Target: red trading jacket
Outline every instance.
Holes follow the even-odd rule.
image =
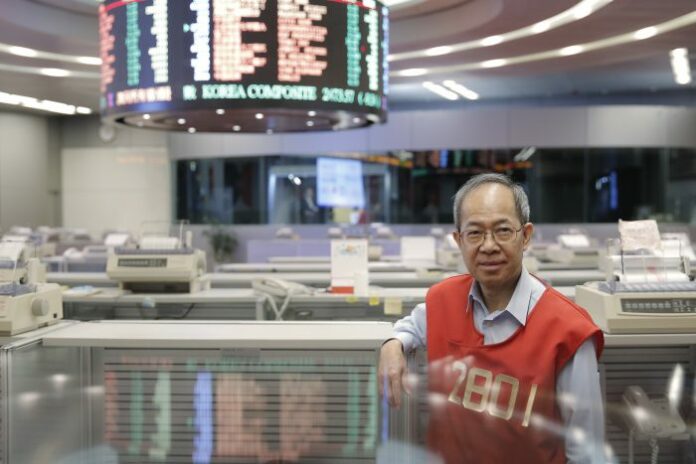
[[[487,464],[506,463],[533,464],[566,462],[562,423],[556,400],[556,377],[582,344],[590,337],[594,337],[597,357],[601,355],[604,342],[602,334],[585,311],[552,288],[547,288],[528,317],[526,325],[521,327],[507,340],[498,344],[484,345],[484,336],[474,327],[473,310],[468,310],[468,295],[474,280],[469,274],[450,278],[432,287],[426,296],[430,415],[428,446],[443,458],[447,464],[478,463]]]

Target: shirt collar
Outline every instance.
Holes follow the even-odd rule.
[[[510,314],[522,325],[526,325],[527,316],[530,309],[530,305],[532,300],[533,284],[533,278],[523,265],[522,270],[514,291],[512,296],[505,310]],[[474,281],[469,294],[469,307],[473,307],[473,302],[477,302],[485,311],[489,311],[484,302],[478,282]]]

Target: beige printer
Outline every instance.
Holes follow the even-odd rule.
[[[603,282],[592,282],[576,287],[575,302],[590,312],[595,322],[607,333],[683,333],[696,331],[696,283],[689,279],[689,259],[685,256],[675,256],[664,246],[657,252],[638,252],[626,253],[620,250],[603,258],[601,266],[607,275],[607,280]]]
[[[120,283],[122,289],[140,293],[154,292],[167,293],[194,292],[210,289],[210,280],[205,276],[206,268],[206,256],[202,250],[194,249],[191,244],[192,236],[189,230],[183,244],[181,238],[165,236],[146,236],[141,239],[137,247],[117,247],[109,251],[107,262],[107,273],[108,277]]]
[[[598,268],[600,260],[604,254],[604,250],[591,240],[587,235],[580,233],[568,233],[557,236],[557,244],[550,245],[546,248],[545,257],[550,261],[569,265],[571,267],[584,266],[582,267]]]
[[[18,242],[2,242],[0,246],[0,335],[13,335],[57,322],[63,318],[62,297],[59,285],[45,282],[45,272],[37,258],[25,258],[25,248]]]

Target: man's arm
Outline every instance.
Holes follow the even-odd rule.
[[[410,315],[396,322],[393,333],[394,337],[385,342],[381,347],[379,367],[379,387],[380,395],[386,394],[391,405],[398,408],[401,403],[401,398],[406,372],[406,359],[404,353],[426,346],[426,317],[425,304],[420,304],[415,307]]]
[[[604,450],[604,415],[603,398],[601,393],[596,353],[593,340],[591,337],[583,343],[572,358],[561,371],[557,379],[556,391],[560,413],[563,419],[566,433],[565,445],[567,461],[571,464],[601,464],[605,463]]]

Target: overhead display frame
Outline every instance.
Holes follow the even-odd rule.
[[[346,129],[384,122],[387,116],[389,9],[374,0],[105,0],[99,6],[101,60],[101,112],[104,120],[133,126],[195,132],[278,132]]]

